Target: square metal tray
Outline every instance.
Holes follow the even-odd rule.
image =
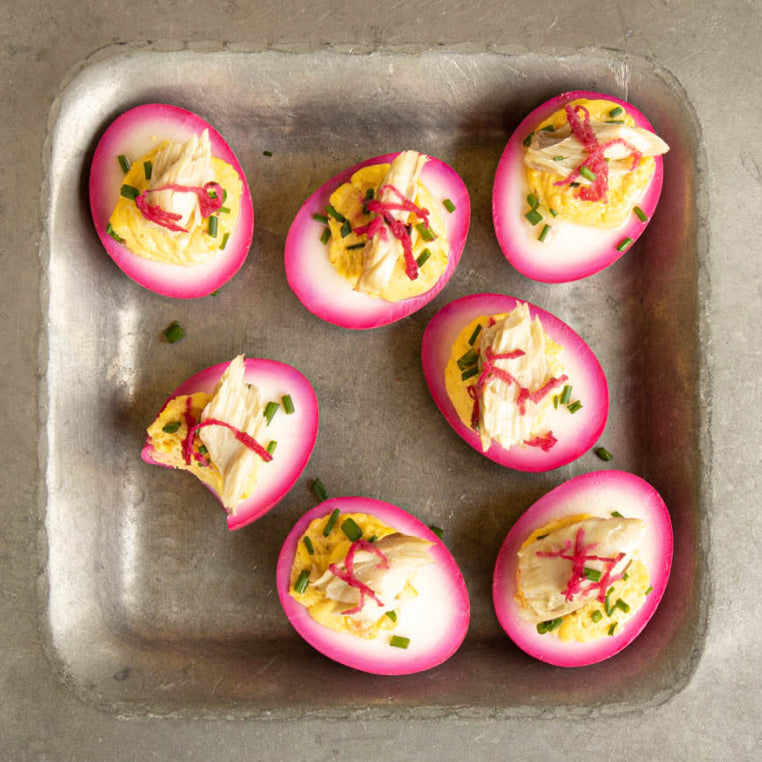
[[[566,57],[438,52],[423,54],[156,52],[146,48],[92,63],[68,82],[54,108],[49,135],[41,286],[45,329],[41,350],[41,478],[44,483],[41,592],[43,630],[51,664],[78,696],[118,715],[275,717],[346,716],[363,709],[375,716],[532,716],[631,711],[664,701],[686,684],[701,653],[709,604],[706,564],[709,429],[700,312],[703,241],[702,150],[693,112],[676,82],[644,61],[596,51]],[[499,627],[491,605],[491,576],[499,545],[517,517],[539,496],[573,475],[605,467],[592,453],[553,473],[525,474],[504,469],[465,446],[436,410],[423,378],[419,354],[423,330],[435,311],[458,296],[495,290],[528,300],[560,316],[587,340],[608,374],[612,409],[602,441],[616,458],[608,465],[635,472],[655,485],[671,510],[676,544],[671,580],[660,608],[642,635],[620,655],[596,666],[568,671],[536,662],[518,650]],[[445,531],[444,538],[462,569],[471,595],[472,621],[465,643],[449,661],[430,672],[402,678],[381,678],[351,671],[324,658],[295,635],[280,609],[274,586],[276,555],[293,522],[314,503],[308,484],[318,475],[332,494],[365,494],[398,504]],[[616,265],[580,282],[557,285],[534,283],[515,272],[500,252],[491,225],[491,190],[495,168],[509,134],[527,112],[548,97],[570,88],[610,92],[637,104],[669,144],[661,203],[645,235]],[[338,171],[364,158],[412,147],[447,161],[461,174],[472,196],[472,223],[463,258],[451,282],[431,304],[405,320],[381,329],[356,333],[331,326],[306,312],[286,284],[282,251],[291,220],[310,192]],[[86,188],[94,146],[105,127],[121,111],[144,102],[168,102],[199,112],[227,138],[249,178],[256,218],[253,248],[241,272],[215,296],[188,302],[162,298],[135,285],[115,267],[100,245],[90,219]],[[138,457],[147,426],[170,391],[188,375],[240,353],[282,360],[302,370],[316,387],[322,416],[316,448],[304,475],[275,510],[242,531],[229,534],[217,503],[192,476],[145,465]],[[160,332],[174,319],[188,330],[184,342],[168,346]]]

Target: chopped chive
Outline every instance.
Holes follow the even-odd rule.
[[[611,120],[606,120],[606,123],[613,124],[624,124],[624,120],[622,119],[609,119]]]
[[[548,533],[544,534],[535,536],[535,540],[539,540],[543,539],[548,536]]]
[[[443,529],[437,526],[431,525],[430,524],[429,529],[440,539],[441,539],[443,535]]]
[[[120,194],[124,197],[130,200],[135,200],[140,193],[140,191],[136,187],[129,185],[125,184],[120,187]]]
[[[348,219],[342,225],[340,229],[340,233],[342,238],[348,237],[352,232],[352,226]]]
[[[277,441],[275,440],[271,440],[266,447],[266,451],[271,455],[274,453],[277,447]]]
[[[269,157],[273,156],[273,152],[268,150],[265,150],[262,152],[264,156]]]
[[[226,203],[225,202],[228,196],[227,191],[223,186],[222,191],[222,203]]]
[[[596,177],[595,173],[591,171],[588,167],[583,166],[579,168],[579,174],[586,179],[594,183]]]
[[[554,409],[557,409],[559,400],[558,395],[554,395],[553,399],[553,403]]]
[[[614,622],[609,626],[608,631],[608,636],[613,636],[617,626],[617,622]]]
[[[397,616],[395,611],[391,610],[385,612],[385,614],[391,621],[396,622],[397,620]]]
[[[353,542],[359,540],[362,536],[362,530],[352,518],[347,518],[340,526],[340,527],[349,540]]]
[[[603,613],[599,610],[594,610],[591,614],[591,618],[594,623],[598,623],[603,617]]]
[[[576,413],[579,410],[583,408],[583,404],[578,400],[568,406],[567,410],[572,414]]]
[[[628,237],[622,241],[616,246],[617,251],[622,252],[629,248],[634,242],[632,238]]]
[[[605,595],[604,609],[607,616],[610,616],[613,611],[613,606],[610,602],[610,596],[614,590],[613,586],[608,588]]]
[[[317,213],[312,214],[312,219],[316,221],[320,222],[324,224],[328,224],[328,217],[324,215]]]
[[[534,208],[525,214],[526,219],[530,222],[531,225],[537,225],[543,218],[542,214],[541,214]]]
[[[574,182],[570,183],[569,187],[574,188],[576,188],[580,186],[580,183],[578,182]]]
[[[323,530],[323,536],[326,537],[330,534],[339,516],[340,512],[338,508],[335,508],[331,514]]]
[[[322,482],[319,478],[315,478],[313,481],[311,486],[314,494],[320,502],[324,501],[328,498],[328,494],[326,489]]]
[[[307,551],[310,555],[314,555],[314,547],[312,542],[309,536],[305,535],[303,538],[303,542]]]
[[[208,234],[212,237],[216,237],[218,230],[218,217],[215,215],[210,215],[208,222]]]
[[[644,594],[646,595],[650,594],[653,590],[653,586],[649,586],[646,590]]]
[[[474,365],[461,373],[461,380],[463,381],[467,380],[472,377],[478,375],[479,371],[478,365]]]
[[[271,401],[265,406],[264,416],[267,421],[267,425],[269,425],[280,406],[278,402]]]
[[[537,627],[537,631],[539,634],[543,634],[547,632],[550,632],[557,628],[562,624],[563,620],[561,617],[558,618],[538,623]]]
[[[458,366],[461,371],[465,370],[478,362],[478,352],[472,347],[456,361]]]
[[[625,572],[622,579],[625,581],[628,581],[629,579],[629,573],[627,572]]]
[[[357,242],[359,243],[351,244],[346,246],[346,250],[355,250],[364,248],[366,244],[363,242]]]
[[[474,329],[472,334],[468,341],[468,345],[472,346],[475,342],[482,329],[482,324],[479,323]]]
[[[373,199],[374,195],[375,192],[373,188],[368,188],[366,191],[365,196],[365,200],[367,201]]]
[[[647,222],[649,219],[648,215],[638,206],[635,206],[633,210],[637,217],[643,222]]]
[[[427,226],[423,222],[416,224],[416,228],[420,236],[424,241],[429,242],[433,240],[435,236]]]
[[[533,209],[540,205],[539,199],[535,194],[529,193],[526,198],[528,205]]]
[[[549,208],[550,213],[553,217],[557,217],[558,214],[557,211],[551,208],[550,210]]]
[[[620,518],[624,518],[624,517],[620,512],[615,510],[611,512],[611,516],[613,517]]]
[[[126,174],[130,171],[131,164],[128,158],[125,155],[121,154],[117,157],[120,165],[124,174]]]
[[[396,636],[396,635],[391,637],[389,644],[390,646],[405,649],[407,649],[410,643],[410,639],[406,637]]]
[[[456,209],[456,207],[454,203],[448,198],[447,198],[442,201],[443,205],[449,213],[453,213]]]
[[[611,111],[610,109],[609,115],[611,118],[615,118],[622,114],[624,109],[619,106],[614,107]]]
[[[604,447],[601,446],[594,449],[594,452],[598,458],[605,462],[611,461],[612,457],[611,453]]]
[[[146,180],[150,180],[152,176],[152,162],[149,160],[143,162],[144,172]]]
[[[346,222],[346,218],[331,205],[329,203],[325,208],[327,214],[342,223]]]
[[[220,290],[214,290],[210,295],[214,297],[215,297],[218,295],[219,291]],[[228,235],[230,234],[226,234],[226,236]],[[225,247],[220,247],[223,248]]]
[[[106,230],[107,234],[113,238],[113,239],[119,243],[124,243],[124,239],[116,233],[112,226],[110,222],[107,225]]]
[[[571,397],[572,387],[571,385],[565,385],[563,388],[562,393],[560,397],[560,403],[563,405],[567,405],[569,402]]]
[[[553,157],[553,161],[557,162],[562,161],[564,160],[564,156],[560,155],[558,155]]]
[[[169,434],[176,433],[179,429],[181,425],[181,422],[177,421],[175,422],[171,422],[165,425],[162,429],[162,431]]]
[[[368,540],[369,543],[372,543],[376,542],[378,538],[376,534],[373,534]]]
[[[416,260],[416,262],[419,268],[422,267],[431,255],[431,251],[427,248],[423,250],[423,251]]]
[[[621,609],[624,613],[628,613],[630,610],[630,605],[626,603],[622,598],[618,598],[614,605],[615,607]]]
[[[221,206],[218,211],[220,213],[230,213],[231,211],[231,209],[227,207],[223,206]]]
[[[226,231],[221,241],[220,250],[224,250],[228,242],[230,235],[230,231]]]
[[[172,344],[178,342],[185,336],[185,332],[181,325],[177,321],[173,321],[165,330],[163,334],[168,343]]]
[[[522,142],[523,147],[527,147],[530,145],[533,135],[534,137],[534,132],[530,132],[527,136]]]
[[[284,395],[281,400],[286,414],[289,415],[293,414],[295,409],[291,395]]]
[[[547,224],[545,224],[542,229],[538,237],[539,242],[544,242],[550,232],[551,226]]]
[[[322,244],[327,244],[331,236],[331,232],[329,227],[324,228],[324,229],[320,239]]]
[[[539,129],[539,131],[554,132],[554,128],[555,129],[553,124],[549,124]]]
[[[602,573],[598,570],[593,569],[588,567],[583,567],[583,573],[586,579],[596,582],[600,581]]]
[[[294,586],[295,593],[303,594],[306,590],[309,583],[309,570],[303,569],[300,573]]]
[[[200,444],[198,451],[200,455],[204,455],[208,454],[208,450],[206,446],[202,444],[201,446]]]

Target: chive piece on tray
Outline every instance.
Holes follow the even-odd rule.
[[[543,218],[542,214],[538,212],[534,207],[530,211],[525,214],[526,219],[534,226],[538,224]]]
[[[643,222],[647,222],[649,219],[648,215],[638,206],[635,206],[633,210],[637,217]]]
[[[120,189],[120,194],[124,197],[130,200],[135,200],[140,193],[140,191],[135,187],[127,184],[123,184]]]
[[[422,267],[431,255],[431,251],[427,248],[423,250],[423,251],[416,260],[416,262],[419,268]]]
[[[330,534],[333,529],[336,522],[340,514],[339,508],[335,508],[331,514],[323,530],[323,536],[326,537]]]
[[[362,530],[352,518],[347,518],[341,525],[341,529],[350,541],[354,542],[358,540],[362,537]]]
[[[442,539],[443,533],[443,529],[437,526],[431,525],[430,524],[429,529],[440,539]]]
[[[447,198],[443,200],[443,205],[449,213],[453,213],[456,209],[456,207],[454,203],[448,198]]]
[[[616,248],[618,252],[623,252],[629,248],[634,242],[632,238],[627,237],[618,244]]]
[[[130,171],[131,164],[128,158],[125,155],[121,154],[117,157],[120,165],[124,174],[126,174]]]
[[[480,322],[474,329],[472,334],[468,341],[469,346],[473,346],[476,340],[482,329],[482,325]]]
[[[601,446],[594,449],[594,452],[598,458],[605,462],[611,461],[612,457],[611,453],[604,447]]]
[[[410,643],[410,639],[406,637],[398,636],[395,635],[391,637],[389,644],[390,646],[405,649],[407,649]]]
[[[282,397],[281,401],[283,405],[285,413],[289,415],[293,414],[295,410],[292,398],[291,396],[287,394]]]
[[[185,332],[181,325],[177,321],[173,321],[165,330],[163,334],[168,343],[172,344],[178,342],[185,336]]]
[[[268,150],[265,150],[262,152],[264,156],[269,157],[273,156],[273,152]]]
[[[176,433],[179,429],[181,425],[181,422],[177,421],[175,422],[171,422],[165,425],[162,429],[162,431],[169,434]]]
[[[303,594],[306,590],[309,583],[309,570],[303,569],[300,573],[294,586],[295,593]]]
[[[324,229],[320,239],[322,244],[327,244],[331,236],[331,232],[329,227],[324,228]]]
[[[551,225],[545,224],[542,229],[537,239],[541,242],[545,241],[551,229]]]
[[[328,494],[326,489],[322,482],[319,478],[315,478],[312,483],[311,487],[313,492],[319,501],[322,502],[328,498]]]
[[[307,551],[310,555],[314,555],[314,546],[309,536],[305,535],[303,538],[303,542]]]
[[[579,169],[579,174],[583,177],[591,182],[595,181],[596,177],[595,173],[587,167],[581,166]]]
[[[215,215],[211,215],[208,220],[208,234],[212,237],[216,237],[218,230],[218,217]]]
[[[569,402],[571,397],[572,387],[571,385],[565,385],[563,388],[562,393],[559,400],[562,405],[567,405]]]
[[[278,402],[271,401],[265,406],[264,416],[267,421],[267,425],[269,425],[280,406]]]

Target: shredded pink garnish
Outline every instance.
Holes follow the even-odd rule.
[[[159,206],[148,203],[146,194],[169,190],[180,193],[190,192],[195,193],[198,199],[199,207],[202,218],[207,218],[222,207],[222,188],[217,182],[208,182],[203,187],[193,186],[185,186],[171,183],[142,191],[135,199],[136,206],[146,220],[152,222],[175,232],[188,232],[186,228],[176,224],[182,215],[167,211]],[[215,193],[213,197],[209,194]]]
[[[355,614],[360,612],[364,606],[366,595],[375,601],[380,607],[384,606],[383,602],[379,599],[371,588],[356,578],[353,567],[355,554],[359,550],[364,550],[379,557],[380,561],[376,568],[389,568],[389,561],[385,554],[371,543],[364,540],[358,540],[352,543],[344,560],[345,570],[340,569],[335,563],[328,566],[329,571],[348,585],[359,590],[360,594],[360,600],[358,605],[341,613],[346,616]]]
[[[595,175],[595,179],[589,185],[581,185],[577,190],[575,195],[585,201],[601,201],[606,204],[609,184],[608,165],[605,158],[605,150],[609,147],[616,144],[624,145],[633,155],[632,171],[636,169],[642,157],[641,153],[626,141],[621,138],[614,139],[604,144],[600,144],[590,123],[590,116],[588,110],[580,105],[573,106],[566,104],[565,109],[572,134],[581,142],[588,153],[588,158],[566,178],[554,183],[555,186],[565,186],[577,181],[581,174],[581,169],[586,168]],[[584,121],[580,120],[578,112],[582,112]]]
[[[614,582],[623,577],[624,571],[614,576],[611,572],[624,557],[626,553],[620,553],[613,557],[604,557],[591,554],[597,543],[593,543],[584,546],[584,530],[581,526],[576,533],[574,550],[570,555],[571,543],[568,539],[562,549],[556,551],[536,552],[537,557],[559,557],[572,562],[572,573],[566,588],[563,592],[566,601],[572,601],[575,595],[585,595],[597,589],[597,598],[601,603],[605,603],[607,589]],[[598,561],[604,564],[600,579],[596,582],[587,578],[584,573],[585,565],[587,561]],[[584,583],[589,583],[586,587],[582,587]]]
[[[204,421],[196,422],[191,413],[191,397],[187,401],[187,407],[185,415],[187,429],[187,433],[182,445],[183,457],[186,465],[190,465],[192,459],[200,460],[204,457],[193,450],[194,437],[199,429],[213,425],[223,426],[233,432],[237,440],[261,457],[266,462],[270,462],[274,457],[252,437],[248,434],[225,421],[207,417]]]
[[[524,444],[531,447],[538,447],[545,452],[549,451],[558,441],[553,434],[552,431],[548,431],[545,435],[538,435],[528,440],[524,440]]]

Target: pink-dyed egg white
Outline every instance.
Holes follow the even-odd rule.
[[[317,436],[319,417],[316,394],[308,379],[292,366],[273,360],[239,357],[230,362],[218,364],[196,373],[177,387],[164,404],[150,428],[141,455],[145,463],[192,471],[225,507],[229,530],[239,529],[258,519],[270,510],[285,496],[304,469],[312,453]],[[210,430],[230,431],[243,450],[250,449],[254,452],[254,482],[234,504],[226,506],[221,495],[227,474],[219,465],[222,480],[210,473],[219,467],[213,461],[216,454],[211,445],[207,448],[200,437]],[[228,369],[243,362],[239,386],[246,387],[242,394],[228,394],[223,382],[229,378]],[[242,398],[250,399],[255,394],[257,404],[254,410],[246,409]],[[225,445],[229,458],[231,444],[229,440]]]
[[[444,662],[457,651],[465,637],[470,618],[469,598],[461,572],[449,551],[437,535],[419,520],[400,508],[380,500],[362,497],[340,497],[327,499],[306,513],[289,533],[280,552],[277,568],[277,589],[285,614],[298,634],[319,652],[341,664],[365,672],[382,675],[405,675],[428,670]],[[329,569],[362,591],[357,609],[348,609],[352,602],[335,604],[331,617],[339,623],[328,626],[314,618],[303,599],[297,600],[298,593],[313,594],[330,572],[314,580],[323,571],[320,567],[342,542],[346,555],[338,571],[332,563]],[[397,538],[424,546],[425,561],[416,571],[397,598],[390,598],[383,583],[376,583],[366,576],[367,586],[360,582],[359,559],[363,549],[370,558],[365,565],[382,575],[398,574],[397,557],[391,555],[388,541]],[[373,634],[359,635],[352,627],[360,627],[354,617],[362,606],[366,609],[373,624]],[[345,517],[355,517],[364,530],[378,535],[360,538],[348,531]],[[347,560],[356,552],[354,566]],[[300,574],[304,576],[304,587],[300,589]],[[358,578],[349,580],[347,570]],[[324,598],[322,605],[334,603]]]
[[[610,470],[587,473],[569,480],[543,496],[527,510],[510,530],[499,552],[493,579],[493,603],[501,626],[518,647],[535,658],[557,666],[576,667],[594,664],[615,655],[634,640],[650,620],[661,600],[669,578],[673,549],[673,536],[669,512],[658,492],[642,478],[624,471]],[[538,529],[548,533],[554,527],[582,516],[640,524],[641,532],[634,556],[622,561],[628,563],[622,576],[612,577],[611,588],[604,579],[605,595],[600,602],[595,592],[591,609],[582,609],[553,621],[537,623],[526,617],[526,605],[522,603],[519,552],[533,536],[537,543],[544,538],[553,546],[553,534],[537,535]],[[607,560],[613,565],[617,558],[600,558],[601,547],[595,543],[586,545],[581,534],[577,539],[542,555],[565,558],[575,556],[564,572],[569,591],[577,564],[584,572],[586,586],[601,582],[588,567]],[[558,635],[566,619],[569,637]],[[637,590],[637,585],[648,585],[642,591]],[[575,636],[586,631],[590,633],[581,637]],[[571,530],[580,525],[571,523]]]
[[[92,216],[100,240],[115,263],[130,278],[151,291],[169,297],[186,299],[206,296],[222,286],[236,274],[247,257],[253,234],[254,218],[250,193],[244,173],[231,148],[217,131],[198,115],[184,109],[166,104],[144,104],[124,112],[108,127],[97,145],[90,171],[89,193]]]
[[[422,344],[422,363],[425,378],[435,403],[447,421],[465,442],[494,462],[515,470],[537,472],[554,469],[573,461],[590,449],[603,431],[608,416],[609,396],[606,377],[592,350],[572,328],[547,311],[507,295],[486,293],[467,296],[451,302],[434,315],[424,333]],[[553,364],[539,376],[537,369],[528,368],[529,376],[524,376],[516,363],[533,360],[530,346],[515,351],[516,359],[500,360],[504,355],[489,355],[490,345],[484,346],[489,329],[503,324],[494,317],[518,315],[534,324],[538,319],[546,338],[545,343]],[[514,419],[508,428],[520,432],[528,425],[532,431],[516,439],[492,437],[479,413],[487,406],[486,395],[489,389],[513,396],[514,402],[499,400],[498,425],[510,412]],[[528,400],[536,400],[537,411]],[[521,383],[534,384],[525,388]]]
[[[615,262],[637,241],[654,213],[661,193],[663,177],[663,153],[669,150],[643,114],[632,105],[616,97],[589,91],[573,91],[558,95],[537,107],[519,124],[506,145],[498,165],[493,186],[493,220],[498,242],[506,258],[519,272],[532,279],[551,283],[572,281],[592,275]]]
[[[289,230],[285,251],[285,265],[288,282],[296,296],[309,311],[328,322],[348,329],[369,329],[395,322],[415,312],[433,299],[447,283],[458,264],[467,236],[470,218],[470,200],[465,185],[455,170],[440,160],[411,150],[374,157],[348,168],[326,182],[308,198],[297,214]],[[391,165],[409,155],[414,155],[425,161],[413,186],[424,194],[425,202],[417,201],[419,208],[402,194],[387,197],[387,212],[380,208],[383,190],[393,184],[388,180],[399,175],[376,176],[377,199],[343,197],[354,211],[347,217],[327,210],[336,191],[353,182],[372,195],[374,183],[362,177],[372,173],[372,167]],[[372,239],[394,241],[395,236],[406,250],[398,256],[396,276],[403,284],[397,293],[389,296],[390,286],[374,291],[369,273],[389,272],[383,267],[371,268],[369,256],[362,248]],[[431,225],[424,231],[421,225],[407,224],[395,229],[393,217],[417,217],[425,215],[425,225],[437,219],[442,228],[426,251]],[[373,233],[373,218],[383,219],[392,225],[379,233]],[[348,250],[337,255],[335,247],[343,239]],[[394,181],[394,192],[403,183]],[[331,237],[330,223],[336,227]],[[338,266],[331,257],[341,260]]]

